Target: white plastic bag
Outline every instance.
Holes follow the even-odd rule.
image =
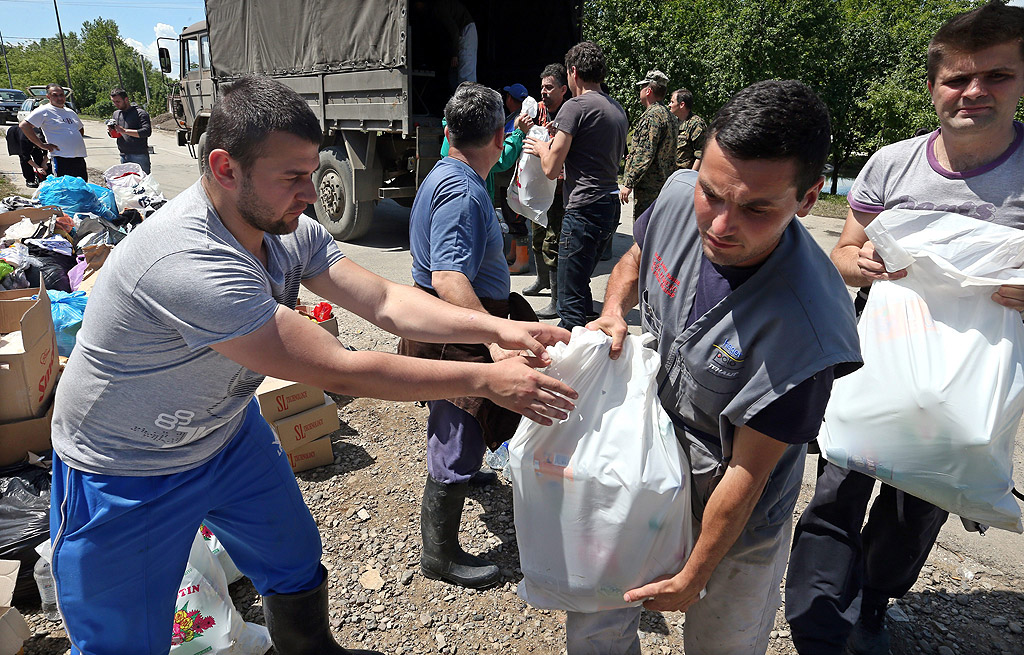
[[[140,165],[136,163],[115,164],[104,172],[104,179],[113,192],[117,206],[121,212],[127,209],[136,209],[145,217],[154,210],[153,204],[162,204],[166,200],[160,192],[159,186],[151,176],[144,173]]]
[[[548,349],[553,361],[546,373],[571,385],[580,395],[575,408],[565,421],[546,427],[524,419],[509,444],[515,523],[523,579],[517,591],[525,601],[538,608],[591,612],[637,605],[623,601],[624,592],[681,570],[692,547],[689,469],[670,420],[657,395],[658,352],[642,346],[644,337],[628,336],[619,360],[609,359],[611,338],[601,332],[576,327],[569,342]]]
[[[1015,532],[1022,532],[1020,509],[1013,497],[1012,458],[1015,436],[1024,408],[1024,327],[1019,313],[992,302],[990,295],[1002,284],[1024,284],[1024,231],[953,214],[904,210],[883,211],[865,230],[890,272],[909,266],[905,279],[874,282],[858,328],[865,365],[862,369],[835,382],[818,441],[822,451],[835,464],[865,473],[962,517]]]
[[[230,584],[242,578],[243,574],[238,569],[224,547],[216,536],[205,524],[200,524],[200,533],[204,541],[223,569],[227,583]]]
[[[510,208],[518,214],[526,217],[543,227],[547,226],[547,210],[552,206],[557,180],[549,180],[543,171],[539,157],[523,152],[516,165],[515,172],[507,190],[507,201]],[[550,139],[547,128],[539,126],[530,127],[527,137],[546,142]]]
[[[245,622],[232,603],[223,569],[206,544],[201,531],[197,531],[189,556],[189,561],[176,599],[171,651],[171,655],[264,655],[272,645],[267,627]]]

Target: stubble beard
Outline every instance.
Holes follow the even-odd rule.
[[[250,175],[244,175],[239,195],[238,204],[239,215],[253,227],[266,233],[276,235],[284,235],[293,232],[295,227],[289,226],[282,217],[275,217],[273,210],[262,201],[256,193]]]

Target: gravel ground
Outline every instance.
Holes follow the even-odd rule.
[[[564,612],[532,609],[514,591],[521,576],[513,524],[511,487],[504,478],[494,487],[472,490],[467,500],[461,534],[463,546],[500,564],[502,585],[482,592],[467,590],[422,577],[419,572],[419,503],[425,475],[424,444],[426,409],[414,404],[336,397],[342,426],[333,436],[335,464],[298,474],[300,488],[318,523],[324,543],[324,563],[330,572],[331,624],[340,642],[347,647],[375,648],[389,654],[523,653],[558,654],[564,651]],[[966,555],[936,547],[912,592],[889,609],[894,655],[921,653],[952,655],[1024,654],[1024,600],[1020,578],[983,566]],[[645,612],[640,624],[644,654],[682,653],[683,614]],[[22,608],[35,635],[25,644],[25,655],[55,655],[69,652],[69,643],[60,625],[47,623],[36,609]],[[394,350],[397,339],[358,319],[340,314],[341,341],[361,349]],[[247,621],[263,623],[261,601],[245,578],[230,587],[237,606]],[[780,608],[767,652],[776,655],[796,653]],[[801,512],[808,499],[806,488],[796,510]]]

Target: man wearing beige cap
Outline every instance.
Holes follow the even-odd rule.
[[[639,100],[646,110],[634,126],[626,161],[623,186],[619,194],[623,204],[627,203],[631,194],[635,192],[633,216],[638,216],[651,206],[668,177],[676,168],[676,123],[671,113],[661,102],[667,94],[668,77],[660,70],[649,70],[645,78],[636,83],[639,88]]]

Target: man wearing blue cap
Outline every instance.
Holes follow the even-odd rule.
[[[506,115],[505,130],[506,134],[511,133],[515,128],[514,124],[516,119],[522,111],[523,102],[529,93],[525,86],[519,83],[515,83],[502,88],[505,93],[504,103],[507,111],[510,112]]]

